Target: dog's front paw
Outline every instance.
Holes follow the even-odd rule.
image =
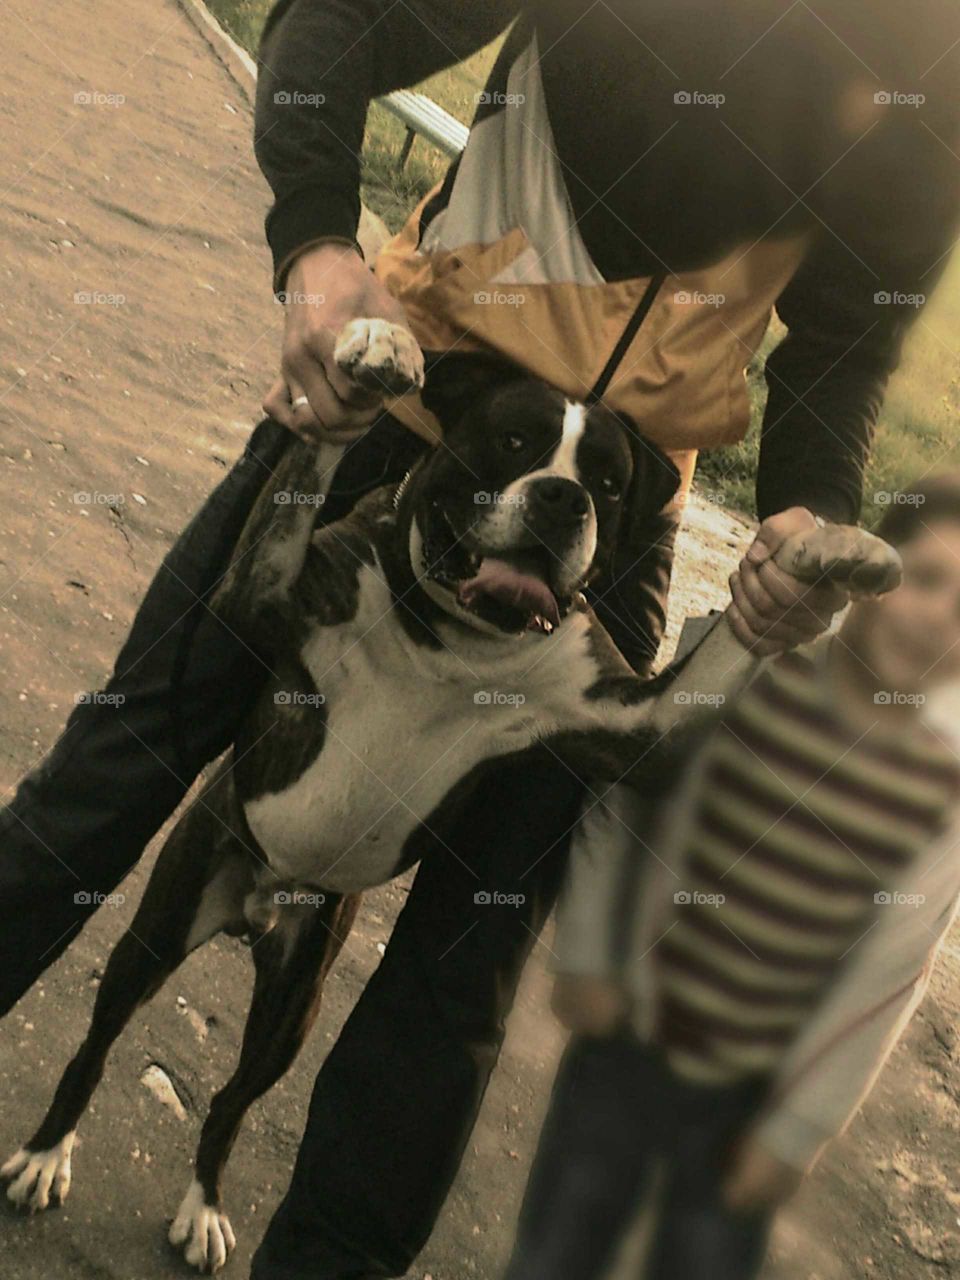
[[[902,562],[896,549],[882,539],[855,526],[839,525],[826,525],[789,536],[773,556],[775,563],[786,572],[807,583],[830,582],[845,588],[853,595],[881,595],[897,587],[902,579]]]
[[[182,1251],[187,1262],[204,1274],[214,1274],[225,1265],[236,1244],[236,1238],[228,1218],[220,1209],[207,1203],[200,1183],[195,1180],[191,1183],[168,1233],[168,1239],[172,1245]]]
[[[71,1184],[71,1156],[76,1134],[72,1131],[50,1150],[36,1151],[22,1147],[0,1167],[0,1179],[7,1182],[7,1198],[19,1208],[32,1213],[45,1210],[52,1204],[61,1204],[66,1198]]]
[[[424,364],[422,352],[412,333],[404,326],[378,318],[352,320],[340,332],[334,350],[334,360],[340,370],[354,382],[365,389],[391,395],[401,395],[424,386]]]

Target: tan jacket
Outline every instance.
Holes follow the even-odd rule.
[[[750,424],[750,406],[744,371],[763,340],[775,302],[799,266],[809,242],[806,234],[740,245],[718,263],[681,274],[606,282],[597,272],[580,237],[571,212],[543,98],[535,39],[511,68],[508,92],[524,93],[524,112],[505,110],[476,122],[445,202],[437,200],[438,187],[420,202],[401,231],[381,249],[374,268],[378,278],[403,305],[417,339],[426,350],[490,350],[518,363],[575,398],[586,398],[615,354],[616,366],[603,400],[632,417],[643,433],[672,455],[688,488],[698,449],[740,441]],[[387,405],[404,424],[430,439],[440,435],[437,422],[413,395]],[[616,350],[632,319],[648,304],[641,325],[622,351]]]

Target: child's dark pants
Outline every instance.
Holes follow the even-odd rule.
[[[723,1205],[719,1192],[730,1151],[765,1095],[762,1080],[718,1089],[687,1084],[669,1070],[661,1053],[628,1034],[609,1038],[574,1037],[561,1064],[522,1208],[518,1237],[505,1280],[592,1280],[605,1274],[659,1167],[664,1171],[652,1244],[643,1280],[754,1280],[764,1260],[770,1221],[768,1213],[735,1214]]]

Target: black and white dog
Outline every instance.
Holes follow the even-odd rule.
[[[219,1197],[222,1171],[245,1110],[288,1069],[318,1012],[322,984],[353,921],[361,892],[398,874],[422,856],[430,833],[489,761],[540,743],[581,773],[624,775],[700,701],[695,693],[731,693],[753,669],[754,660],[722,621],[682,667],[647,683],[632,674],[580,593],[607,560],[632,513],[657,512],[677,488],[677,472],[662,453],[606,408],[575,403],[529,375],[496,376],[480,362],[448,360],[428,379],[423,399],[445,425],[445,442],[399,486],[371,493],[344,520],[318,530],[311,496],[322,492],[323,459],[303,442],[290,447],[253,511],[213,606],[230,626],[269,660],[273,674],[257,698],[234,749],[180,819],[160,854],[131,928],[120,940],[101,980],[88,1036],[61,1080],[49,1112],[32,1139],[2,1166],[10,1200],[34,1211],[63,1200],[69,1190],[75,1129],[99,1079],[109,1047],[136,1008],[156,992],[187,954],[219,932],[251,936],[257,977],[242,1050],[234,1078],[215,1096],[202,1131],[191,1184],[169,1233],[190,1263],[210,1272],[222,1266],[236,1241]],[[899,558],[885,543],[856,529],[829,527],[789,540],[776,561],[803,580],[830,578],[880,593],[899,581]],[[355,322],[338,345],[342,365],[360,381],[386,375],[393,386],[420,383],[419,353],[380,322]]]

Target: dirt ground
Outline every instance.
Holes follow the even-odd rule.
[[[0,634],[6,678],[0,685],[0,782],[6,792],[52,743],[78,692],[101,685],[147,582],[177,530],[241,449],[274,366],[280,328],[260,226],[267,196],[251,155],[249,114],[239,94],[171,0],[91,7],[83,0],[51,0],[41,11],[12,0],[5,21],[4,88],[0,103],[6,146],[0,182],[0,463],[7,475],[0,518]],[[166,1244],[163,1226],[183,1194],[194,1142],[209,1098],[231,1070],[248,998],[250,964],[240,945],[220,940],[192,958],[121,1038],[80,1134],[72,1194],[62,1210],[27,1221],[0,1211],[1,1280],[171,1280],[188,1272]],[[954,1028],[958,1004],[957,951],[950,952],[920,1016],[865,1112],[801,1195],[777,1232],[769,1280],[926,1279],[959,1274],[960,1072]],[[495,1279],[501,1271],[562,1037],[547,1012],[549,932],[525,974],[503,1054],[460,1176],[433,1238],[410,1275],[440,1280]],[[229,1167],[225,1194],[240,1243],[227,1273],[240,1277],[289,1176],[313,1076],[379,956],[410,883],[403,879],[371,895],[331,982],[321,1023],[292,1074],[252,1110]],[[0,1028],[0,1156],[16,1148],[41,1116],[60,1072],[85,1028],[98,974],[136,903],[157,843],[124,885],[125,903],[106,908]],[[722,602],[726,573],[750,531],[743,522],[702,501],[691,510],[680,553],[671,623]],[[141,1082],[151,1063],[163,1067],[183,1104],[182,1119]]]

